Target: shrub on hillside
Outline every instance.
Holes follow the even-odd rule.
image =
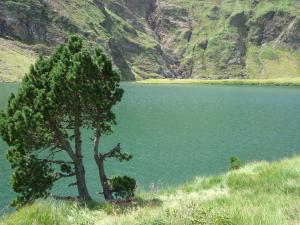
[[[238,157],[233,156],[233,157],[230,158],[230,170],[234,170],[239,169],[244,166],[244,162]]]
[[[110,187],[116,198],[126,199],[130,199],[135,196],[134,195],[136,188],[136,180],[130,177],[126,176],[113,176],[109,181],[109,183]]]
[[[190,224],[193,225],[230,225],[235,224],[233,221],[233,219],[229,217],[226,213],[221,211],[216,211],[212,209],[214,208],[209,208],[205,207],[207,208],[200,208],[193,211],[190,220]]]

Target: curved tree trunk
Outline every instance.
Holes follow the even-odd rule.
[[[103,160],[98,157],[100,156],[96,157],[95,156],[95,160],[98,167],[98,170],[101,183],[103,189],[103,193],[105,200],[109,201],[114,199],[112,195],[112,192],[109,186],[107,177],[106,176],[104,168],[104,162]]]
[[[96,163],[98,167],[98,170],[99,176],[103,190],[103,193],[105,200],[109,201],[114,199],[112,193],[112,192],[109,186],[107,177],[106,176],[104,166],[104,161],[100,156],[98,152],[99,145],[100,139],[100,129],[97,129],[96,131],[94,145],[94,158]]]

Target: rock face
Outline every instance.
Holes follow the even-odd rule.
[[[183,71],[180,67],[180,63],[183,57],[185,50],[185,48],[190,40],[192,32],[192,28],[189,19],[189,12],[186,8],[182,8],[174,4],[169,4],[164,1],[156,1],[152,8],[152,12],[148,16],[148,22],[155,35],[161,46],[164,53],[168,56],[169,60],[168,59],[169,64],[168,67],[172,72],[175,77],[181,77],[185,76]]]
[[[43,10],[42,6],[40,7],[26,7],[22,5],[18,6],[17,4],[7,4],[1,1],[0,4],[0,16],[1,14],[0,23],[1,26],[0,31],[2,36],[9,36],[14,38],[19,39],[25,42],[47,42],[48,36],[46,25],[43,21],[47,20],[47,15],[42,15]]]
[[[250,32],[252,32],[251,37],[251,41],[258,45],[261,45],[268,42],[273,41],[278,37],[291,22],[294,18],[293,16],[286,12],[277,12],[272,10],[267,12],[258,18],[251,24],[251,28]]]
[[[269,0],[221,1],[217,4],[207,0],[69,0],[1,0],[0,5],[0,37],[20,41],[36,51],[47,52],[58,43],[65,42],[69,33],[78,33],[87,39],[90,47],[101,45],[111,56],[116,67],[120,69],[124,80],[144,79],[153,77],[196,78],[218,79],[223,78],[262,78],[272,77],[274,72],[269,69],[274,65],[288,66],[292,68],[293,74],[288,76],[300,76],[300,70],[297,60],[297,56],[300,46],[300,20],[297,16],[300,11],[299,4],[285,3],[285,7],[281,7],[285,1],[281,0]]]

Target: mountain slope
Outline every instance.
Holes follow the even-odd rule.
[[[0,39],[0,82],[4,81],[13,82],[19,81],[21,79],[25,72],[29,71],[29,65],[34,63],[36,57],[36,53],[28,46],[16,41],[12,41],[1,38]]]
[[[0,38],[18,40],[37,53],[46,53],[58,43],[65,42],[68,35],[74,33],[79,33],[87,39],[90,47],[102,45],[112,57],[114,63],[121,71],[124,80],[129,80],[149,78],[163,78],[161,77],[223,79],[232,78],[256,78],[299,77],[300,73],[300,38],[300,2],[295,0],[164,0],[4,0],[0,2]],[[3,80],[7,75],[1,75]]]
[[[72,202],[40,201],[25,207],[0,221],[4,225],[30,225],[34,224],[47,225],[75,225],[79,224],[110,225],[114,224],[129,225],[155,224],[160,225],[217,225],[230,225],[234,224],[245,225],[295,225],[300,223],[299,205],[300,179],[300,157],[293,158],[271,163],[263,162],[249,164],[240,170],[232,171],[220,176],[196,178],[194,182],[172,189],[156,192],[140,193],[134,202],[119,206],[108,204],[96,205],[92,207],[81,207],[77,204]]]

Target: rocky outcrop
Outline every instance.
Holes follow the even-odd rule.
[[[134,14],[142,18],[146,18],[149,12],[150,11],[151,11],[153,3],[156,0],[123,0],[124,3],[127,8]]]
[[[89,0],[85,1],[71,0],[29,0],[25,1],[13,0],[1,0],[0,5],[0,36],[9,39],[16,39],[39,51],[48,52],[48,48],[52,48],[58,43],[65,42],[70,33],[80,34],[88,40],[88,46],[93,48],[98,45],[102,46],[111,56],[116,67],[120,69],[123,79],[129,80],[153,77],[188,78],[206,78],[210,79],[229,78],[244,78],[251,77],[251,70],[249,73],[249,62],[260,68],[260,72],[264,70],[264,50],[270,48],[293,52],[300,51],[300,20],[295,12],[300,12],[300,8],[275,8],[281,0],[274,0],[274,5],[268,9],[269,4],[264,4],[267,0],[251,0],[242,3],[236,0],[230,1],[222,1],[218,4],[207,1],[143,0]]]
[[[185,71],[180,68],[180,63],[182,60],[187,46],[189,42],[191,37],[192,31],[191,23],[189,19],[189,11],[185,8],[179,7],[174,4],[167,4],[163,1],[155,1],[152,6],[152,13],[148,14],[148,22],[161,46],[164,53],[167,57],[170,63],[169,68],[173,73],[175,77],[185,77]]]
[[[274,41],[281,33],[290,23],[294,18],[290,13],[286,12],[269,11],[264,14],[252,22],[250,22],[250,41],[256,44],[257,45],[261,45],[268,42]]]
[[[36,3],[31,2],[26,4],[10,1],[0,1],[0,37],[8,37],[16,39],[26,43],[42,43],[48,45],[52,45],[63,41],[64,37],[60,33],[54,26],[54,22],[49,14],[48,6],[42,2]],[[66,19],[59,21],[63,23],[69,19],[65,18]],[[65,24],[64,27],[70,27]]]
[[[49,34],[47,25],[52,23],[47,23],[48,18],[47,14],[43,14],[43,5],[34,5],[28,6],[24,4],[18,4],[13,2],[1,1],[0,4],[0,26],[1,24],[0,33],[1,37],[12,37],[21,40],[25,42],[34,42],[32,41],[41,42],[46,42],[51,39]]]
[[[109,9],[110,10],[130,24],[136,29],[143,32],[146,32],[146,29],[144,24],[140,22],[140,20],[139,15],[134,14],[127,6],[128,5],[124,5],[124,2],[121,1],[119,2],[112,1],[108,3],[107,6]]]
[[[300,48],[300,18],[295,18],[289,25],[283,34],[281,40],[278,40],[282,43],[290,47],[294,50],[299,50]]]
[[[221,15],[220,10],[221,12],[221,8],[218,6],[214,5],[210,10],[210,13],[206,16],[211,20],[216,20],[220,19]]]
[[[118,43],[113,39],[112,38],[109,42],[110,54],[111,52],[112,59],[114,63],[118,68],[122,68],[123,72],[123,79],[128,80],[134,80],[135,78],[135,77],[123,54],[119,47]]]

